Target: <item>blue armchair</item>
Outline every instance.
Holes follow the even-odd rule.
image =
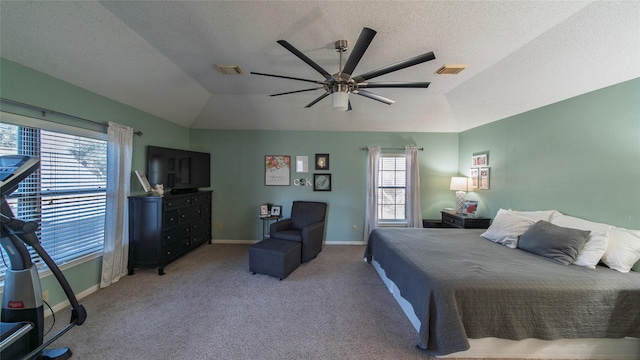
[[[292,206],[291,217],[271,224],[270,227],[270,237],[284,240],[300,242],[302,249],[301,262],[307,262],[313,259],[321,252],[324,235],[325,221],[327,204],[323,202],[294,201]]]

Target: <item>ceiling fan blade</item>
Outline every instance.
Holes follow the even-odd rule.
[[[324,89],[324,87],[319,87],[315,88],[305,89],[293,91],[280,93],[269,95],[272,96],[278,96],[291,94],[304,92],[317,90]]]
[[[353,92],[354,93],[371,99],[379,101],[388,105],[395,103],[395,101],[367,91],[363,90],[358,90]]]
[[[306,106],[304,107],[307,108],[308,108],[312,106],[329,95],[330,93],[331,92],[326,92],[320,96]]]
[[[317,71],[327,79],[331,79],[332,75],[330,74],[316,63],[305,55],[290,44],[284,40],[278,40],[277,42],[295,55]]]
[[[392,72],[406,68],[412,66],[435,59],[435,55],[431,51],[426,53],[391,65],[357,76],[352,78],[357,82],[362,82],[370,79],[376,77]]]
[[[356,84],[358,88],[362,89],[363,88],[427,88],[430,84],[430,82],[381,82],[369,83],[363,82]]]
[[[351,75],[367,49],[376,34],[376,31],[365,27],[362,31],[342,71],[342,73]]]
[[[293,80],[309,82],[318,84],[322,84],[326,83],[324,81],[320,81],[307,79],[293,77],[287,76],[270,74],[255,72],[251,72],[249,73],[257,75],[266,76],[280,78]]]

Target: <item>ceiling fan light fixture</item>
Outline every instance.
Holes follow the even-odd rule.
[[[333,109],[339,111],[347,111],[349,102],[349,88],[348,84],[344,83],[335,83],[332,88],[332,93]]]
[[[349,93],[347,92],[334,92],[332,95],[333,105],[333,109],[339,111],[347,111],[348,107],[349,99]]]

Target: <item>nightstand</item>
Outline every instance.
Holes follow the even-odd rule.
[[[491,219],[483,217],[471,215],[461,214],[452,214],[445,212],[441,212],[442,216],[442,227],[450,227],[470,229],[470,228],[481,229],[487,229],[490,225]]]

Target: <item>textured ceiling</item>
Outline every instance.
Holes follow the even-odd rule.
[[[215,129],[279,129],[296,130],[458,132],[640,76],[640,2],[609,1],[205,1],[1,1],[0,6],[0,56],[187,127]],[[267,95],[311,87],[303,82],[250,75],[251,71],[322,80],[317,72],[275,42],[283,38],[332,74],[338,71],[339,59],[333,43],[344,38],[352,47],[364,26],[378,32],[355,71],[355,76],[433,50],[437,59],[374,79],[378,81],[431,81],[429,89],[374,89],[376,93],[397,101],[392,106],[351,94],[352,112],[332,111],[330,97],[305,110],[304,106],[320,95],[321,91],[274,97]],[[469,64],[459,75],[435,75],[435,71],[444,64]],[[245,75],[221,75],[214,64],[237,64],[245,71]]]

